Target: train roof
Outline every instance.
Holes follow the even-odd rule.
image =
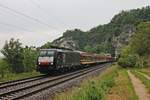
[[[72,50],[68,50],[64,49],[66,50],[62,49],[55,49],[51,48],[53,49],[40,49],[40,51],[44,50],[51,51],[64,52],[74,52]]]

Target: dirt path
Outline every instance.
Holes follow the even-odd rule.
[[[150,100],[150,96],[147,89],[145,87],[143,83],[142,85],[142,82],[137,78],[129,71],[128,70],[128,74],[130,78],[136,93],[138,95],[139,99],[140,100]]]

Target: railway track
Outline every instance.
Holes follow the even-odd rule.
[[[73,72],[58,76],[52,77],[41,77],[33,79],[19,81],[19,82],[17,81],[13,83],[13,81],[11,84],[7,83],[9,84],[4,84],[0,85],[0,99],[5,100],[11,100],[22,99],[27,97],[45,90],[56,86],[71,80],[75,79],[79,77],[95,71],[97,70],[101,70],[108,64],[105,64],[97,66],[93,67],[90,67],[80,70]]]
[[[23,84],[24,83],[33,81],[38,80],[42,78],[47,77],[47,75],[40,75],[32,77],[16,80],[12,81],[11,81],[0,83],[0,90],[3,88],[8,88],[6,87],[14,86],[19,84]]]

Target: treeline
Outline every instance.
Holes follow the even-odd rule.
[[[68,37],[73,39],[73,41],[77,44],[76,49],[84,51],[87,51],[99,53],[101,52],[114,54],[115,49],[114,47],[113,40],[114,38],[119,36],[123,36],[130,33],[131,31],[131,33],[136,31],[136,27],[139,23],[143,22],[150,21],[150,8],[149,6],[139,9],[135,9],[127,11],[123,11],[113,17],[110,23],[104,25],[100,25],[86,32],[81,31],[83,30],[78,29],[72,30],[68,30],[65,32],[64,32],[62,37],[58,39],[56,39],[53,43],[57,44],[56,40],[57,42],[59,39],[66,38]],[[121,43],[125,43],[125,40],[122,39],[123,42]],[[128,27],[125,27],[126,26]]]
[[[150,21],[146,22],[144,22],[140,23],[137,27],[137,30],[130,42],[129,45],[126,46],[122,51],[121,56],[118,62],[119,64],[120,65],[124,67],[150,67]]]
[[[6,41],[5,45],[4,46],[1,51],[1,52],[4,56],[4,58],[0,60],[0,72],[2,77],[4,73],[10,73],[8,72],[17,73],[27,72],[35,70],[36,66],[35,68],[38,53],[35,47],[30,47],[26,46],[24,47],[23,48],[22,43],[20,43],[18,39],[16,40],[12,38],[12,39],[9,40],[11,41]]]

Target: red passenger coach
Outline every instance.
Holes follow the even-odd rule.
[[[80,63],[83,65],[87,64],[91,64],[95,63],[94,60],[93,54],[85,52],[80,52]]]
[[[93,64],[105,62],[111,61],[112,59],[112,57],[111,56],[107,56],[98,54],[83,52],[80,52],[80,59],[81,57],[80,61],[82,65]]]

